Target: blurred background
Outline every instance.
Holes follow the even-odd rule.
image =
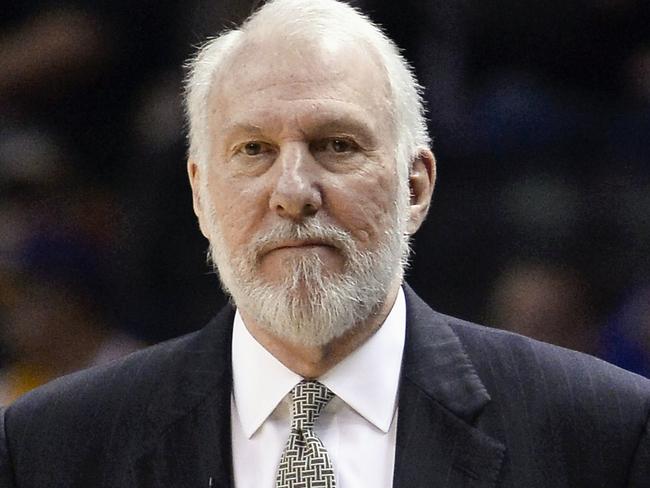
[[[440,176],[429,218],[417,236],[408,281],[436,310],[593,354],[646,376],[650,371],[650,2],[626,0],[479,1],[359,0],[350,2],[366,11],[402,47],[424,86]],[[185,168],[185,129],[180,100],[184,61],[206,37],[238,23],[250,13],[254,0],[201,0],[157,2],[151,0],[25,1],[6,4],[0,19],[0,405],[41,383],[76,369],[105,362],[143,346],[200,328],[226,300],[205,260],[206,243],[196,225]]]

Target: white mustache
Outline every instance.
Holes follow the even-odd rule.
[[[326,224],[315,220],[311,220],[301,223],[296,223],[284,221],[269,230],[258,233],[250,243],[250,249],[254,256],[258,257],[262,255],[267,251],[278,246],[287,241],[299,240],[300,241],[315,240],[339,249],[346,255],[347,255],[355,249],[354,241],[350,233],[336,226],[330,224]]]

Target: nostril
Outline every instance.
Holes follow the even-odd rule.
[[[310,203],[306,203],[304,206],[303,211],[304,214],[309,216],[313,215],[317,212],[317,208],[314,204]]]

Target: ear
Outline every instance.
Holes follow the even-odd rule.
[[[187,165],[188,175],[192,193],[193,206],[194,212],[198,219],[199,226],[202,233],[207,239],[209,236],[206,231],[207,229],[205,222],[206,217],[204,205],[201,196],[201,178],[205,177],[202,173],[198,164],[191,159],[189,159]]]
[[[407,226],[407,232],[411,235],[417,231],[426,217],[434,189],[436,177],[436,161],[432,152],[427,148],[419,151],[413,162],[409,177],[410,196],[409,219]]]

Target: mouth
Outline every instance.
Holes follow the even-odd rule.
[[[275,243],[263,249],[260,255],[263,256],[275,251],[286,250],[307,251],[313,249],[317,249],[328,248],[336,251],[338,248],[330,242],[317,239],[308,239],[306,240],[292,240]]]

